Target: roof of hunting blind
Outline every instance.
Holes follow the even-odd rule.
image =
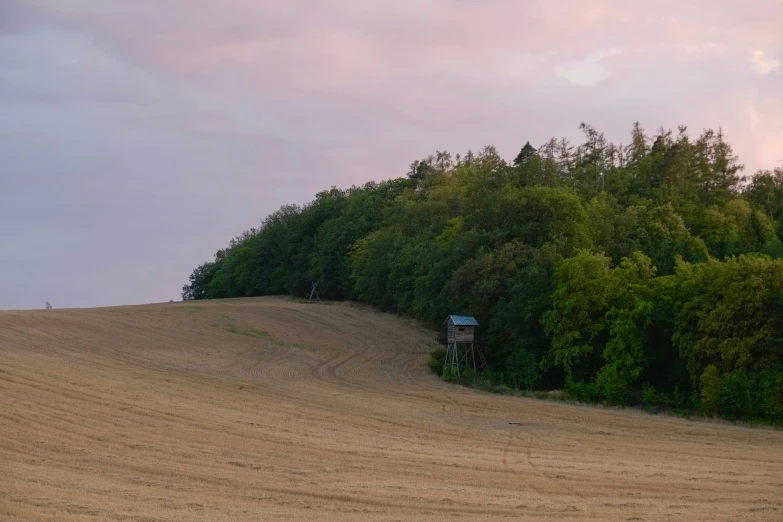
[[[455,315],[450,315],[449,318],[455,326],[478,326],[478,322],[473,316]]]

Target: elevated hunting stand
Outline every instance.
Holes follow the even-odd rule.
[[[472,368],[477,371],[486,366],[486,361],[480,348],[475,343],[475,329],[478,325],[477,321],[473,316],[450,315],[445,322],[447,326],[447,335],[446,364],[450,364],[458,373],[460,365],[465,365]]]

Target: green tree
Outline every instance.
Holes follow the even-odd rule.
[[[552,340],[551,347],[547,356],[547,362],[552,365],[561,366],[568,377],[576,381],[590,381],[600,368],[600,355],[606,340],[606,325],[603,318],[607,310],[608,303],[605,288],[610,275],[610,259],[606,256],[585,251],[579,251],[574,257],[561,261],[557,266],[554,273],[552,297],[552,308],[543,315],[542,321],[546,331]]]
[[[520,151],[520,152],[514,160],[513,164],[516,166],[520,166],[526,161],[535,155],[536,155],[536,148],[532,147],[529,140]]]
[[[653,316],[654,302],[652,282],[657,271],[647,256],[637,252],[629,258],[623,259],[619,266],[612,270],[607,282],[605,290],[609,308],[605,316],[610,338],[603,349],[603,358],[605,362],[596,379],[596,388],[599,394],[610,403],[620,404],[629,402],[632,388],[641,375],[646,363],[645,349]]]

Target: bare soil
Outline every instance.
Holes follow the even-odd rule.
[[[460,520],[783,520],[783,432],[600,408],[493,395],[442,383],[424,367],[435,340],[431,332],[393,316],[346,304],[311,305],[286,299],[267,298],[103,309],[0,312],[0,520],[85,521]]]

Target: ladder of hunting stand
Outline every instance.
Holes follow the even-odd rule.
[[[312,302],[314,295],[319,303],[320,302],[320,298],[317,291],[318,282],[312,282],[312,288],[311,293],[309,298],[309,302]]]

